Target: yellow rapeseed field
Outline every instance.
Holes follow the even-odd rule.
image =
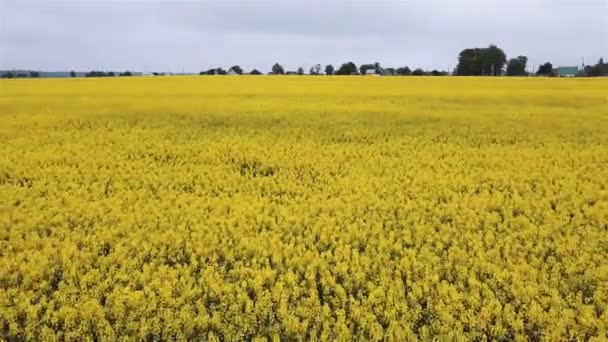
[[[608,79],[352,77],[141,77],[137,78],[0,80],[0,340],[172,341],[177,340],[239,341],[243,340],[498,341],[605,341],[608,328]]]

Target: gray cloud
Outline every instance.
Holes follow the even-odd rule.
[[[50,70],[131,69],[147,71],[198,71],[212,67],[239,64],[246,69],[257,68],[267,71],[276,60],[290,69],[320,63],[338,64],[351,60],[357,63],[378,61],[387,66],[402,66],[444,69],[455,66],[458,53],[463,48],[497,43],[511,56],[523,54],[530,57],[530,65],[550,60],[555,64],[580,64],[581,57],[593,63],[602,56],[608,57],[608,0],[513,0],[509,2],[494,0],[454,0],[379,2],[312,1],[220,2],[188,1],[40,1],[0,0],[0,68],[29,68]]]

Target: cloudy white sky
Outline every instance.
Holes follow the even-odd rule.
[[[531,67],[547,60],[557,65],[580,65],[584,56],[586,62],[594,63],[602,56],[608,59],[608,0],[430,0],[380,1],[216,1],[152,1],[138,0],[116,1],[69,0],[59,1],[0,0],[0,69],[15,68],[50,70],[119,70],[193,72],[219,66],[226,68],[237,63],[247,70],[255,67],[263,71],[269,71],[273,63],[279,61],[288,69],[305,68],[317,63],[338,65],[349,60],[359,64],[379,61],[383,66],[407,66],[428,69],[455,68],[458,53],[466,47],[482,47],[495,43],[505,50],[508,56],[528,55]]]

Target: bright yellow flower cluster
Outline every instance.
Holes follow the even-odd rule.
[[[299,77],[179,77],[0,81],[0,340],[324,340],[453,341],[476,340],[604,340],[608,326],[608,80],[567,79]]]

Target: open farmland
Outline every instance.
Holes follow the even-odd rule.
[[[608,326],[608,79],[352,77],[171,77],[0,81],[0,339],[69,340],[242,340],[260,338],[291,340],[547,340],[604,340]]]

